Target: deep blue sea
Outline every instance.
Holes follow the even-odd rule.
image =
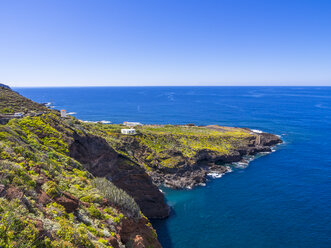
[[[143,123],[165,124],[170,123],[177,124],[194,123],[198,125],[216,124],[230,126],[247,127],[281,135],[285,143],[278,147],[277,151],[252,161],[246,169],[237,169],[219,179],[212,180],[204,187],[199,187],[192,190],[177,190],[163,189],[169,204],[174,209],[170,218],[152,222],[159,235],[160,241],[165,248],[219,248],[226,247],[241,248],[245,247],[254,248],[331,247],[331,87],[107,87],[103,88],[15,88],[19,93],[38,102],[52,102],[57,109],[65,109],[71,112],[76,112],[76,118],[93,121],[103,120],[119,123],[126,121],[139,121]]]

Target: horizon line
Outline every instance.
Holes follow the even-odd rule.
[[[82,85],[76,86],[78,85],[60,86],[51,86],[53,85],[47,86],[13,86],[7,85],[11,88],[93,88],[114,87],[331,87],[331,83],[330,85],[94,85],[96,86],[90,85]]]

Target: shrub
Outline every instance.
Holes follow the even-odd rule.
[[[105,218],[104,214],[95,207],[94,204],[91,204],[89,208],[88,207],[88,211],[91,217],[92,217],[100,219],[104,219]]]
[[[10,114],[14,113],[14,110],[10,108],[6,107],[4,108],[2,108],[1,112],[5,114]]]
[[[52,198],[53,198],[60,195],[60,191],[58,185],[53,181],[49,181],[47,182],[42,185],[42,189],[44,190],[46,194]]]

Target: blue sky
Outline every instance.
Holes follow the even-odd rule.
[[[0,82],[16,86],[92,86],[115,85],[331,85],[331,0],[130,0],[78,0],[38,0],[0,0]]]

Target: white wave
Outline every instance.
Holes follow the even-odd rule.
[[[250,164],[247,162],[236,162],[232,164],[235,166],[233,167],[241,169],[248,168],[246,167]]]
[[[251,155],[248,155],[243,157],[244,161],[239,161],[243,163],[248,163],[254,160],[256,156],[255,154],[255,156]]]
[[[80,120],[81,122],[88,123],[96,123],[109,124],[112,122],[104,120],[98,121],[94,121],[84,120]]]
[[[230,166],[226,166],[226,170],[227,169],[225,172],[211,171],[208,173],[207,172],[207,176],[208,176],[214,179],[219,178],[221,178],[225,173],[229,173],[232,172],[232,168]]]
[[[270,154],[271,152],[275,152],[273,150],[270,152],[261,152],[258,154],[267,155],[265,154]]]
[[[74,112],[69,112],[66,114],[70,115],[74,115],[78,113]]]
[[[110,124],[111,122],[110,121],[103,120],[99,121],[97,121],[103,124]]]
[[[330,107],[325,106],[322,104],[317,104],[315,105],[314,106],[321,109],[330,109]]]
[[[225,174],[223,173],[211,172],[207,174],[209,176],[214,179],[219,178],[220,178]]]
[[[249,95],[246,94],[242,96],[248,97],[252,97],[257,98],[263,97],[266,95],[264,94],[253,93]]]

